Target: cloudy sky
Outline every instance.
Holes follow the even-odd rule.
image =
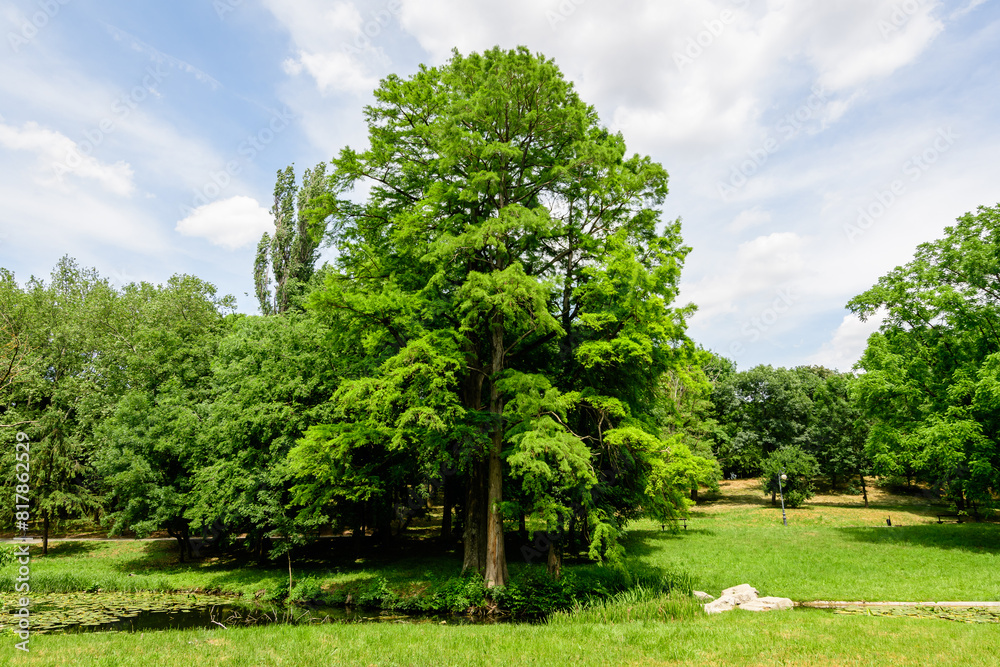
[[[173,273],[194,273],[237,297],[242,311],[256,312],[251,270],[256,241],[272,224],[268,213],[276,171],[293,162],[300,171],[332,157],[342,146],[364,147],[361,109],[381,77],[444,62],[455,46],[462,52],[523,45],[554,59],[607,126],[623,133],[630,151],[651,155],[672,177],[663,217],[682,219],[686,242],[693,248],[684,270],[682,299],[700,306],[689,327],[695,340],[748,368],[759,363],[787,366],[815,363],[846,370],[856,361],[874,324],[853,320],[843,306],[963,213],[1000,202],[1000,6],[996,0],[614,0],[354,0],[130,0],[0,0],[0,262],[20,280],[46,276],[65,253],[120,284],[136,280],[163,282]]]

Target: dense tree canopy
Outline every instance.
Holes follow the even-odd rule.
[[[964,512],[993,504],[1000,490],[1000,292],[1000,206],[979,208],[976,214],[965,214],[939,240],[919,245],[913,260],[882,277],[875,286],[850,301],[849,308],[865,319],[882,313],[885,317],[879,332],[872,335],[859,365],[865,370],[856,387],[859,404],[873,424],[866,445],[879,474],[926,481],[940,490]]]
[[[716,451],[724,470],[742,475],[755,475],[764,470],[766,461],[778,451],[789,447],[809,456],[817,465],[817,473],[827,477],[834,486],[856,475],[864,485],[863,476],[868,470],[863,444],[866,425],[850,393],[854,376],[819,367],[800,367],[789,369],[760,366],[745,371],[725,373],[715,382],[713,396],[719,424]]]
[[[689,353],[683,310],[671,306],[686,249],[681,243],[678,223],[661,223],[658,208],[666,193],[667,173],[647,157],[627,156],[622,138],[601,127],[593,109],[583,103],[552,62],[527,51],[492,51],[453,58],[440,68],[425,68],[409,79],[386,77],[366,111],[370,144],[364,152],[345,148],[334,162],[330,190],[341,191],[366,182],[372,189],[363,204],[342,200],[330,209],[338,265],[309,303],[319,313],[338,311],[362,342],[357,376],[344,382],[336,397],[343,419],[336,425],[314,428],[298,453],[303,460],[322,460],[326,453],[379,444],[388,449],[409,447],[430,471],[451,456],[467,475],[465,518],[466,566],[482,571],[491,585],[507,581],[502,521],[514,508],[504,502],[503,484],[519,485],[523,511],[536,513],[555,527],[571,515],[579,518],[597,556],[613,547],[621,521],[664,476],[652,474],[665,455],[652,413],[660,376]],[[612,473],[620,483],[601,490],[598,477]],[[634,436],[610,434],[623,426],[636,430]]]

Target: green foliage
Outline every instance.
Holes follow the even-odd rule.
[[[869,459],[863,447],[867,426],[859,411],[850,389],[855,377],[820,367],[800,367],[789,369],[759,366],[747,371],[723,375],[714,388],[713,399],[720,424],[717,454],[724,469],[746,476],[760,474],[765,458],[782,447],[797,447],[811,454],[819,463],[819,473],[828,478],[833,486],[851,477],[869,472]]]
[[[326,208],[333,199],[326,176],[326,163],[321,163],[312,169],[306,169],[301,188],[296,189],[294,169],[292,165],[278,171],[274,192],[274,204],[270,211],[275,225],[273,235],[265,232],[259,242],[254,267],[255,290],[262,315],[284,314],[293,306],[302,307],[300,302],[314,273],[320,244],[325,236],[329,214]]]
[[[16,554],[17,548],[14,544],[0,544],[0,569],[5,568],[9,565],[12,565],[17,562],[17,558]]]
[[[807,500],[815,495],[815,478],[819,473],[819,465],[814,457],[798,447],[790,446],[776,450],[763,461],[762,480],[764,492],[770,494],[783,493],[785,506],[793,508],[799,507]]]
[[[327,595],[322,588],[322,578],[314,576],[304,576],[295,580],[292,590],[288,595],[287,600],[290,604],[314,603],[327,601]]]
[[[424,68],[409,78],[386,76],[365,111],[369,142],[362,152],[345,147],[332,164],[326,190],[337,193],[368,185],[364,202],[327,199],[328,240],[338,253],[320,288],[308,295],[308,307],[321,319],[334,321],[355,343],[340,356],[351,359],[350,371],[333,399],[335,419],[309,429],[291,454],[296,501],[315,509],[338,502],[367,503],[398,495],[403,487],[437,477],[443,466],[454,466],[464,479],[500,479],[501,484],[483,485],[474,505],[489,510],[465,515],[479,536],[502,525],[495,513],[515,507],[560,530],[572,521],[587,529],[593,555],[619,554],[616,541],[624,523],[648,503],[673,501],[669,493],[652,502],[645,496],[650,461],[607,456],[603,436],[630,416],[655,432],[656,387],[663,372],[676,366],[692,348],[683,323],[694,307],[673,307],[681,266],[689,249],[682,244],[679,221],[661,223],[659,209],[667,191],[667,172],[647,157],[627,155],[623,138],[601,127],[594,109],[583,103],[552,61],[523,48],[454,56],[440,67]],[[504,584],[506,569],[494,535],[488,538],[491,584]],[[466,540],[466,564],[486,570],[476,539]]]
[[[449,578],[439,589],[424,597],[426,601],[422,605],[424,609],[462,613],[474,609],[481,609],[488,606],[490,593],[482,576],[477,573],[468,572],[464,577]]]
[[[564,609],[570,608],[575,603],[576,585],[575,579],[570,573],[556,580],[540,568],[529,567],[522,570],[519,576],[511,579],[507,586],[493,593],[494,599],[501,608],[508,610],[516,616],[537,616]]]
[[[979,208],[976,214],[967,213],[938,240],[920,245],[912,261],[880,278],[877,284],[847,305],[863,319],[884,313],[885,318],[879,332],[873,335],[859,364],[864,370],[853,392],[872,427],[865,446],[880,475],[923,481],[940,491],[962,513],[994,506],[1000,493],[1000,404],[998,386],[1000,361],[1000,300],[994,287],[1000,270],[1000,206]]]

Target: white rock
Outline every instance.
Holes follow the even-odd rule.
[[[708,614],[720,613],[732,610],[737,606],[737,600],[731,596],[723,596],[718,599],[704,605],[704,611]]]
[[[726,589],[722,591],[722,597],[730,596],[736,598],[736,603],[741,604],[757,598],[758,596],[758,590],[747,584],[743,584]]]
[[[693,591],[692,596],[697,599],[707,602],[714,601],[716,598],[703,591]]]
[[[794,605],[793,601],[787,598],[773,597],[764,597],[747,601],[738,605],[740,609],[748,611],[766,611],[791,609]]]

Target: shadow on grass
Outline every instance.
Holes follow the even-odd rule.
[[[932,548],[964,550],[975,553],[985,553],[1000,554],[1000,525],[992,524],[934,524],[930,525],[860,528],[840,528],[836,529],[847,538],[860,542],[886,544],[913,545]]]
[[[102,548],[102,543],[97,542],[79,541],[69,541],[65,542],[50,542],[48,549],[48,554],[43,558],[55,558],[70,557],[90,554]]]
[[[712,530],[703,528],[690,528],[686,531],[682,529],[677,532],[654,530],[630,530],[623,543],[628,559],[640,558],[662,552],[662,544],[667,541],[673,541],[682,540],[689,535],[710,536],[715,536],[716,532]]]

